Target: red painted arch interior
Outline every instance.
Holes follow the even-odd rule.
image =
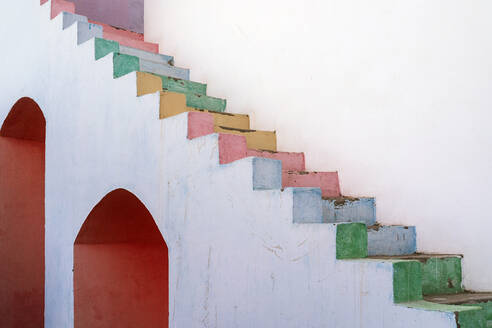
[[[117,327],[168,328],[168,248],[149,211],[132,193],[122,189],[118,189],[108,194],[94,207],[81,228],[74,245],[74,308],[75,328],[97,327],[102,328]]]
[[[21,98],[12,108],[4,122],[0,131],[0,292],[0,310],[1,326],[7,328],[12,327],[35,328],[44,327],[44,228],[45,216],[44,212],[45,132],[46,123],[42,111],[32,98]]]

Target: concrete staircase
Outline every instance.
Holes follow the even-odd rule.
[[[369,197],[357,198],[341,195],[338,172],[305,172],[305,157],[303,153],[277,151],[276,131],[259,131],[251,129],[248,115],[226,113],[226,100],[208,96],[206,84],[190,81],[189,69],[175,67],[173,56],[159,54],[159,45],[145,42],[143,35],[115,28],[75,14],[75,8],[72,3],[61,0],[53,0],[44,5],[51,5],[51,18],[62,19],[64,30],[76,25],[79,44],[94,42],[94,60],[110,57],[113,63],[113,77],[117,79],[132,73],[136,74],[136,96],[159,93],[160,103],[158,110],[160,119],[164,120],[178,116],[185,117],[187,139],[192,140],[216,134],[220,165],[226,165],[245,159],[251,160],[253,190],[280,190],[293,193],[293,224],[325,224],[334,226],[336,244],[326,246],[336,248],[336,260],[357,263],[378,263],[392,267],[393,301],[395,305],[424,311],[435,311],[444,313],[454,318],[453,324],[448,327],[475,328],[492,327],[492,293],[475,293],[464,290],[462,283],[462,255],[416,254],[416,227],[379,225],[376,221],[376,208],[375,199]]]

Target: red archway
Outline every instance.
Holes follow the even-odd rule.
[[[122,189],[118,189],[108,194],[94,207],[81,228],[74,245],[74,328],[106,328],[115,327],[168,328],[168,251],[167,246],[150,213],[134,194]]]
[[[0,129],[0,317],[2,327],[11,328],[17,327],[30,328],[44,327],[44,189],[45,155],[45,132],[46,122],[41,110],[35,101],[30,98],[22,98],[15,103]]]

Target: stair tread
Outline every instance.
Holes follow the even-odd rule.
[[[225,130],[240,132],[245,133],[252,133],[259,132],[258,130],[246,129],[242,129],[234,128],[223,126],[219,126],[219,128],[221,128]],[[266,130],[265,132],[267,132]]]
[[[354,202],[359,201],[365,199],[374,199],[374,197],[364,196],[359,197],[347,196],[341,196],[339,197],[324,197],[321,199],[328,201],[334,201],[335,203],[335,205],[343,205],[347,202]]]
[[[457,254],[442,254],[420,253],[414,253],[416,254],[404,255],[391,256],[381,255],[371,256],[368,258],[372,259],[393,260],[416,260],[425,262],[427,260],[433,258],[453,258],[458,257],[463,258],[463,255]]]
[[[441,304],[457,305],[479,303],[492,301],[492,292],[471,292],[467,291],[462,293],[454,294],[434,295],[424,296],[424,300],[431,302]]]

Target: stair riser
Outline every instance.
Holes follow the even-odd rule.
[[[422,264],[417,261],[402,261],[393,263],[393,295],[395,303],[418,301],[423,299],[422,292]]]
[[[198,89],[201,92],[206,92],[206,85],[181,79],[142,72],[137,72],[137,95],[139,96],[165,90],[166,92],[175,93],[180,93],[185,94],[186,98],[185,102],[185,106],[195,109],[201,109],[219,112],[225,111],[226,101],[222,99],[210,97],[202,94],[196,94],[190,90]]]
[[[163,65],[153,63],[148,61],[142,60],[138,57],[115,53],[114,53],[113,57],[114,63],[114,77],[118,78],[132,72],[140,71],[152,73],[157,74],[166,74],[173,77],[179,78],[188,77],[189,71],[184,69]]]
[[[111,53],[120,53],[126,55],[138,57],[142,59],[164,64],[168,65],[170,61],[173,62],[173,57],[165,55],[157,54],[142,50],[125,46],[121,46],[118,42],[101,38],[97,38],[95,44],[95,56],[96,60],[97,60]],[[152,92],[160,91],[160,89]]]
[[[364,258],[368,256],[368,243],[366,226],[361,223],[344,223],[337,225],[336,242],[336,258],[340,260],[345,259],[355,259]]]
[[[143,59],[139,59],[140,65],[139,70],[145,72],[172,77],[185,80],[189,80],[190,74],[189,69],[185,69],[172,66],[166,64],[162,64],[150,61]]]
[[[336,199],[327,199],[323,200],[323,222],[328,223],[357,222],[366,224],[368,226],[373,225],[376,221],[376,207],[374,198],[361,198],[357,199],[340,201]]]
[[[90,23],[77,21],[78,28],[77,33],[78,33],[77,40],[78,45],[79,45],[93,38],[101,38],[102,36],[102,28],[98,25],[97,25]]]
[[[253,190],[266,190],[281,189],[281,162],[275,160],[260,158],[253,158]]]
[[[75,4],[71,2],[63,0],[52,0],[51,3],[51,19],[55,18],[59,13],[64,12],[75,13]]]
[[[293,223],[301,223],[305,224],[310,223],[322,223],[322,217],[321,190],[318,188],[293,188]]]
[[[63,29],[65,29],[69,27],[75,23],[76,22],[81,22],[88,23],[87,17],[70,13],[68,12],[63,12]]]
[[[118,36],[119,37],[133,40],[138,41],[144,41],[144,35],[140,33],[129,31],[124,29],[118,28],[112,26],[101,22],[91,20],[88,22],[102,26],[105,33],[110,33]]]
[[[120,46],[119,48],[119,52],[123,54],[139,57],[139,58],[157,63],[162,64],[168,65],[172,65],[175,59],[171,56],[163,55],[150,52],[139,49],[129,47],[125,46]]]
[[[213,133],[218,133],[222,134],[225,129],[216,126],[214,122],[214,116],[207,113],[193,112],[189,114],[207,114],[211,117],[207,118],[200,117],[199,119],[193,119],[190,121],[190,125],[188,134],[189,138],[194,138],[205,135]],[[274,139],[276,135],[268,135],[268,133],[258,132],[252,132],[245,136],[244,133],[231,130],[226,130],[228,134],[232,134],[245,137],[248,148],[254,148],[261,149],[275,147],[276,143]],[[198,116],[189,116],[193,118]],[[209,123],[204,123],[203,121],[207,121]]]
[[[205,84],[189,81],[163,76],[162,77],[162,88],[166,89],[173,92],[186,93],[191,93],[203,95],[206,95],[207,91],[207,85]]]
[[[283,187],[317,187],[321,188],[323,197],[340,197],[340,189],[338,176],[338,172],[308,172],[304,173],[290,172],[285,172],[283,175]]]
[[[247,147],[248,149],[263,150],[274,152],[276,152],[277,148],[276,139],[276,133],[267,131],[241,131],[231,130],[226,128],[222,126],[215,126],[214,131],[218,133],[231,134],[243,136],[246,138]]]
[[[300,170],[304,170],[304,153],[287,153],[281,152],[275,153],[271,152],[248,149],[246,137],[238,135],[226,134],[220,134],[219,138],[220,158],[220,163],[225,164],[247,157],[259,157],[272,159],[282,161],[282,168],[287,167]]]
[[[382,255],[393,256],[414,254],[416,251],[416,232],[415,227],[387,226],[381,226],[377,230],[371,229],[368,230],[369,249],[369,256]]]
[[[450,257],[448,258],[432,258],[422,263],[423,270],[422,277],[423,285],[422,287],[424,295],[430,295],[451,294],[458,293],[463,291],[462,284],[462,259],[458,257]]]

